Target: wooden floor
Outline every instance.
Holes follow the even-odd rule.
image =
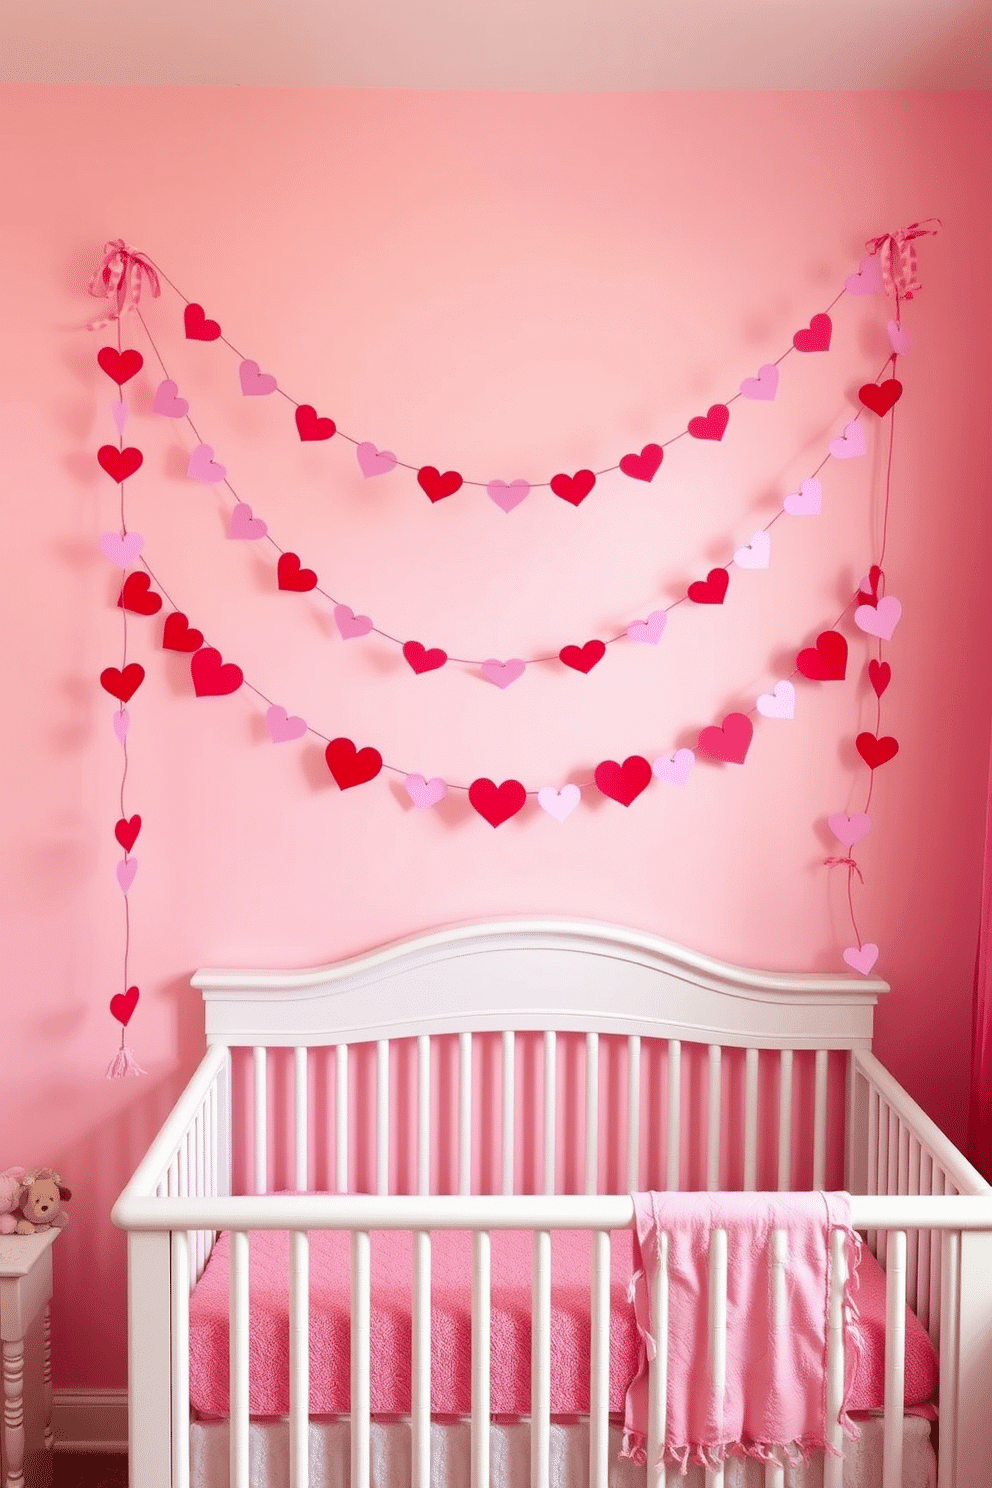
[[[123,1453],[111,1455],[88,1453],[68,1453],[56,1452],[54,1459],[54,1475],[53,1488],[128,1488],[127,1456]]]

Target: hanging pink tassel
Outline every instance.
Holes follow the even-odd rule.
[[[137,1076],[146,1075],[147,1071],[141,1067],[128,1047],[123,1043],[108,1067],[106,1074],[108,1080],[120,1079],[129,1076]]]

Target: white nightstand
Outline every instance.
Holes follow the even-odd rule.
[[[2,1343],[3,1399],[3,1431],[0,1440],[0,1488],[42,1488],[51,1483],[53,1450],[49,1304],[52,1293],[52,1247],[61,1230],[49,1229],[28,1236],[0,1235],[0,1339]]]

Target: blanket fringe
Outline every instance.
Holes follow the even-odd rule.
[[[781,1464],[783,1460],[791,1467],[804,1463],[816,1452],[838,1457],[844,1455],[825,1440],[818,1437],[786,1443],[748,1442],[729,1442],[711,1446],[695,1443],[667,1443],[655,1467],[668,1466],[676,1468],[681,1476],[685,1476],[691,1466],[699,1466],[710,1472],[718,1472],[727,1465],[728,1459],[752,1458],[766,1464]],[[647,1464],[646,1438],[644,1434],[626,1427],[623,1432],[620,1457],[643,1467]]]

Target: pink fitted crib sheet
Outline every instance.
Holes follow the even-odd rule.
[[[249,1237],[249,1411],[253,1417],[280,1417],[289,1410],[289,1237],[286,1231],[253,1231]],[[371,1235],[371,1410],[376,1415],[405,1414],[411,1409],[411,1319],[413,1244],[410,1232],[388,1231]],[[491,1411],[498,1416],[527,1415],[530,1409],[533,1238],[530,1232],[492,1231]],[[331,1417],[350,1409],[350,1236],[337,1230],[310,1232],[310,1415]],[[468,1415],[471,1409],[471,1234],[461,1231],[432,1233],[431,1402],[435,1416]],[[552,1235],[551,1409],[554,1416],[581,1415],[589,1411],[591,1235],[563,1230]],[[229,1411],[229,1234],[220,1235],[190,1301],[190,1403],[200,1417],[225,1417]],[[610,1413],[623,1413],[626,1389],[638,1366],[638,1333],[627,1290],[632,1268],[632,1234],[627,1229],[611,1234],[610,1341]],[[860,1268],[859,1310],[866,1345],[852,1395],[852,1411],[881,1409],[884,1377],[885,1277],[867,1249]],[[937,1357],[929,1337],[914,1315],[907,1311],[906,1406],[926,1415],[937,1386]]]

